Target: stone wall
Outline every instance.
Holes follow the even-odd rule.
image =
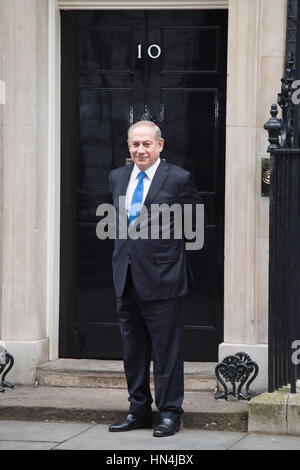
[[[1,0],[0,5],[1,78],[6,84],[6,103],[2,108],[2,143],[0,171],[2,192],[0,197],[2,224],[2,287],[1,310],[1,340],[5,342],[6,347],[15,357],[15,365],[12,372],[12,382],[33,383],[36,363],[48,358],[48,342],[46,338],[46,288],[47,246],[48,116],[48,0]]]

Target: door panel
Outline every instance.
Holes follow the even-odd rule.
[[[79,29],[79,67],[84,70],[96,70],[100,72],[117,71],[122,71],[129,72],[132,68],[132,56],[131,52],[132,40],[132,29],[125,27],[97,27],[97,29],[83,28]],[[115,43],[118,47],[110,47]]]
[[[194,284],[185,300],[185,360],[216,361],[218,345],[223,339],[224,182],[227,12],[220,10],[208,11],[62,11],[62,121],[61,164],[61,252],[60,315],[60,357],[122,358],[121,340],[115,306],[111,261],[114,240],[99,240],[96,235],[96,226],[99,220],[95,213],[99,204],[112,201],[107,178],[110,170],[124,164],[129,155],[126,142],[128,127],[146,112],[152,116],[161,128],[166,142],[162,157],[168,162],[181,166],[192,172],[205,204],[205,245],[201,251],[188,253]]]
[[[79,171],[78,175],[79,179],[79,189],[84,190],[108,190],[108,176],[115,163],[119,155],[124,155],[124,136],[126,136],[127,128],[128,110],[131,104],[131,90],[114,90],[110,89],[96,90],[85,89],[80,91],[79,96],[80,118],[80,138]]]
[[[162,89],[161,102],[163,103],[165,119],[164,126],[164,134],[166,141],[166,149],[165,154],[167,162],[171,158],[174,163],[185,168],[188,168],[195,177],[196,183],[202,192],[207,191],[215,191],[216,188],[215,173],[216,164],[213,144],[217,138],[217,131],[216,126],[211,125],[214,121],[216,103],[218,98],[216,90],[188,88],[174,89]],[[201,135],[201,143],[199,140],[199,135]],[[176,131],[180,128],[180,132]]]
[[[218,28],[202,27],[175,27],[171,28],[162,28],[161,41],[164,53],[163,67],[162,71],[175,73],[182,72],[190,72],[217,71],[217,56],[216,51]],[[208,47],[203,48],[203,43]]]

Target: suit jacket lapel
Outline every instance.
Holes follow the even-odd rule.
[[[122,213],[126,213],[125,200],[126,192],[130,177],[134,164],[132,161],[130,164],[127,164],[123,166],[123,174],[119,180],[119,182],[117,192],[117,196],[119,199],[122,195],[123,200],[122,202],[118,199],[119,215],[121,210]],[[127,226],[129,222],[128,216],[127,219]]]
[[[124,196],[126,195],[126,191],[129,181],[131,172],[133,168],[134,164],[132,161],[131,163],[124,166],[124,175],[121,179],[120,181],[119,192],[119,196]]]
[[[168,165],[165,161],[161,161],[156,171],[152,181],[145,200],[144,205],[149,209],[152,202],[157,193],[159,192],[167,176],[168,172]]]

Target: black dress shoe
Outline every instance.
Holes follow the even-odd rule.
[[[161,437],[170,436],[174,434],[179,431],[180,427],[180,419],[172,420],[174,419],[169,418],[165,417],[167,418],[162,418],[162,419],[159,425],[157,425],[153,433],[153,436],[157,437]]]
[[[125,419],[121,422],[113,424],[109,426],[109,431],[112,432],[121,432],[128,431],[136,429],[147,429],[152,427],[151,421],[151,417],[142,417],[129,413]]]

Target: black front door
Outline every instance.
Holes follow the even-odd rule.
[[[61,195],[61,261],[60,284],[60,357],[120,359],[123,355],[115,304],[111,262],[114,240],[98,240],[95,227],[99,221],[96,211],[99,204],[112,202],[107,178],[111,169],[125,164],[129,155],[127,147],[127,128],[145,113],[157,122],[165,139],[165,147],[162,157],[168,162],[182,166],[193,173],[205,204],[206,223],[204,249],[189,256],[195,286],[185,300],[185,360],[198,361],[217,361],[218,344],[223,340],[224,181],[227,23],[227,12],[223,10],[198,11],[62,11],[62,22]]]

